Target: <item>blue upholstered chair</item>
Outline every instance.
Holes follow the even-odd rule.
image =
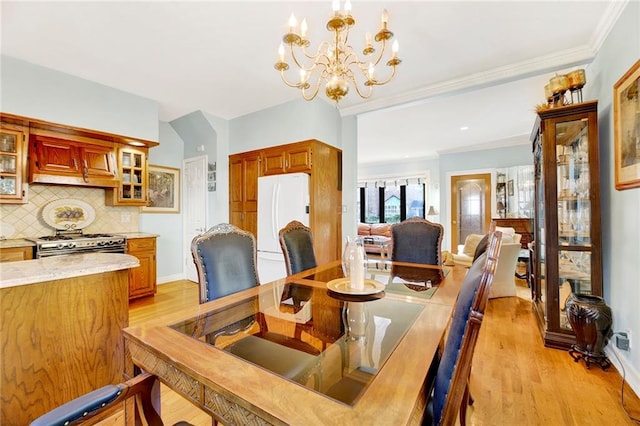
[[[223,223],[210,228],[207,232],[197,236],[192,240],[191,249],[194,262],[197,270],[200,289],[200,304],[259,285],[256,264],[256,245],[254,235],[229,224]]]
[[[108,385],[83,395],[56,408],[34,420],[30,426],[45,426],[83,424],[91,424],[93,418],[99,414],[106,413],[110,410],[114,412],[121,408],[120,403],[129,397],[135,397],[138,403],[134,404],[137,411],[136,417],[145,419],[150,426],[162,426],[163,422],[158,413],[159,400],[158,396],[159,384],[157,377],[148,373],[143,373],[123,383],[116,385]],[[184,426],[191,425],[185,422],[180,422],[175,425]],[[105,420],[102,416],[96,420]]]
[[[502,237],[500,232],[494,232],[489,239],[487,251],[478,257],[469,270],[463,282],[455,307],[443,353],[439,361],[433,384],[433,391],[429,402],[424,424],[432,425],[455,425],[455,417],[459,412],[461,425],[465,426],[466,408],[469,402],[469,392],[468,383],[473,355],[484,313],[491,287],[499,253]]]
[[[282,251],[284,255],[287,272],[288,276],[317,266],[313,245],[313,240],[310,228],[297,221],[292,221],[279,231],[279,239]]]
[[[442,225],[421,218],[415,217],[406,220],[402,222],[393,224],[391,227],[393,246],[391,260],[395,261],[426,264],[433,265],[439,265],[442,263],[441,252],[441,248],[444,231]]]

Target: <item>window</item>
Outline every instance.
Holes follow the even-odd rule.
[[[398,223],[410,217],[425,217],[425,184],[418,179],[416,183],[412,183],[406,179],[376,183],[368,183],[359,188],[358,197],[358,206],[360,213],[360,221],[368,223]]]

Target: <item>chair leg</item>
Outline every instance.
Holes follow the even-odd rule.
[[[467,408],[470,404],[471,406],[470,399],[470,394],[468,382],[465,387],[465,391],[464,391],[462,403],[460,407],[460,425],[462,426],[466,426],[466,416]]]

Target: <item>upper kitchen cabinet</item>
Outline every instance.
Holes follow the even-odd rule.
[[[0,202],[26,202],[26,193],[21,190],[26,177],[30,183],[41,183],[88,186],[106,188],[106,205],[142,206],[147,204],[148,172],[147,158],[149,148],[157,146],[157,142],[43,121],[4,113],[0,113],[2,125],[2,140],[8,142],[0,142],[1,155],[0,162],[2,182],[0,188]],[[6,157],[3,147],[7,147]],[[7,167],[5,172],[5,157]]]
[[[107,142],[103,144],[86,138],[78,137],[73,137],[73,139],[63,138],[53,132],[36,130],[30,137],[29,148],[29,158],[30,162],[29,175],[29,182],[66,184],[102,187],[114,187],[118,185],[118,178],[116,171],[115,144]]]
[[[118,147],[118,165],[119,185],[115,188],[107,189],[106,205],[118,205],[141,206],[147,205],[148,201],[148,169],[147,150],[128,147]]]
[[[292,144],[279,146],[265,149],[262,154],[263,170],[263,175],[274,175],[288,173],[309,172],[312,168],[312,149],[313,143],[308,141]]]
[[[3,122],[0,128],[0,203],[5,203],[22,204],[27,203],[27,191],[26,176],[27,150],[28,128]]]

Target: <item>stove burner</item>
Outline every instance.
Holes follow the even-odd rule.
[[[100,234],[82,234],[82,237],[87,238],[97,238],[106,237],[108,238],[114,236],[111,234],[104,234],[98,233]]]
[[[52,236],[47,236],[39,237],[40,240],[49,241],[67,240],[71,240],[72,238],[73,237],[62,235],[56,235]]]

